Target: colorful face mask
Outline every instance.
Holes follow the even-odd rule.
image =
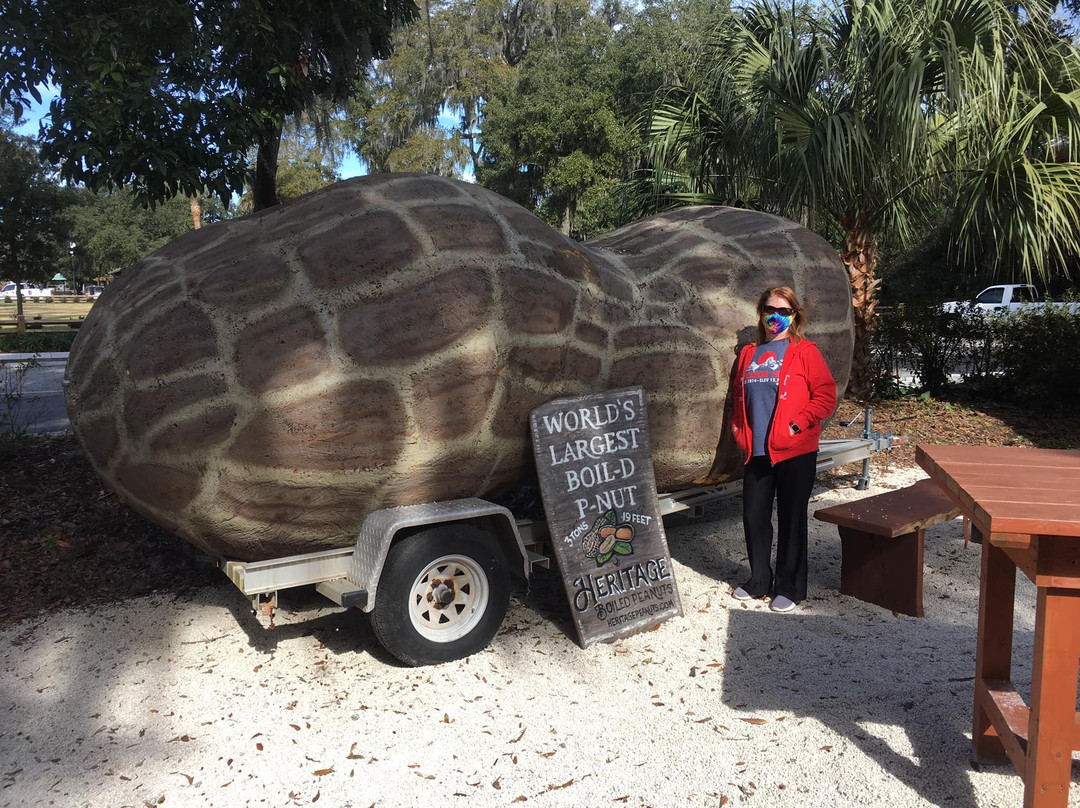
[[[765,330],[772,334],[778,334],[788,329],[792,325],[793,317],[787,317],[774,313],[764,316],[763,323]]]

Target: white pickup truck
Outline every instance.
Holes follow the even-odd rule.
[[[21,282],[18,290],[24,298],[28,299],[52,296],[52,289],[38,287],[36,284],[31,283]],[[9,298],[14,299],[16,296],[16,284],[13,282],[5,282],[0,289],[0,298]]]
[[[950,301],[942,304],[942,310],[946,313],[960,313],[970,310],[980,310],[986,312],[996,312],[1009,313],[1040,308],[1046,305],[1045,299],[1034,286],[1027,284],[1001,284],[988,287],[981,292],[971,301]],[[1072,313],[1080,312],[1080,304],[1055,302],[1050,305],[1067,306]]]

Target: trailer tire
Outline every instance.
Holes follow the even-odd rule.
[[[432,527],[396,542],[388,551],[380,579],[370,623],[376,637],[387,651],[408,665],[428,665],[460,659],[486,648],[500,627],[508,606],[511,585],[508,565],[502,549],[493,537],[470,524]]]

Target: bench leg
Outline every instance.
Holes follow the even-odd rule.
[[[889,610],[917,617],[923,616],[923,580],[924,530],[919,530],[894,538],[884,537],[839,525],[838,529],[842,544],[841,593],[881,606]]]

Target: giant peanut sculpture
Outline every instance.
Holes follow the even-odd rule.
[[[810,336],[817,341],[842,389],[848,378],[852,336],[848,281],[836,254],[824,240],[799,225],[770,215],[730,208],[693,208],[651,217],[584,244],[570,241],[509,200],[473,185],[429,176],[380,175],[343,182],[280,207],[188,233],[124,272],[94,306],[73,347],[68,366],[67,404],[74,431],[98,472],[126,501],[149,518],[209,551],[248,560],[351,545],[366,515],[382,507],[471,496],[491,497],[533,478],[528,419],[530,409],[550,399],[640,384],[647,392],[657,486],[661,491],[714,479],[734,458],[734,447],[721,439],[724,401],[736,342],[752,331],[756,298],[766,285],[791,284],[810,310]]]

